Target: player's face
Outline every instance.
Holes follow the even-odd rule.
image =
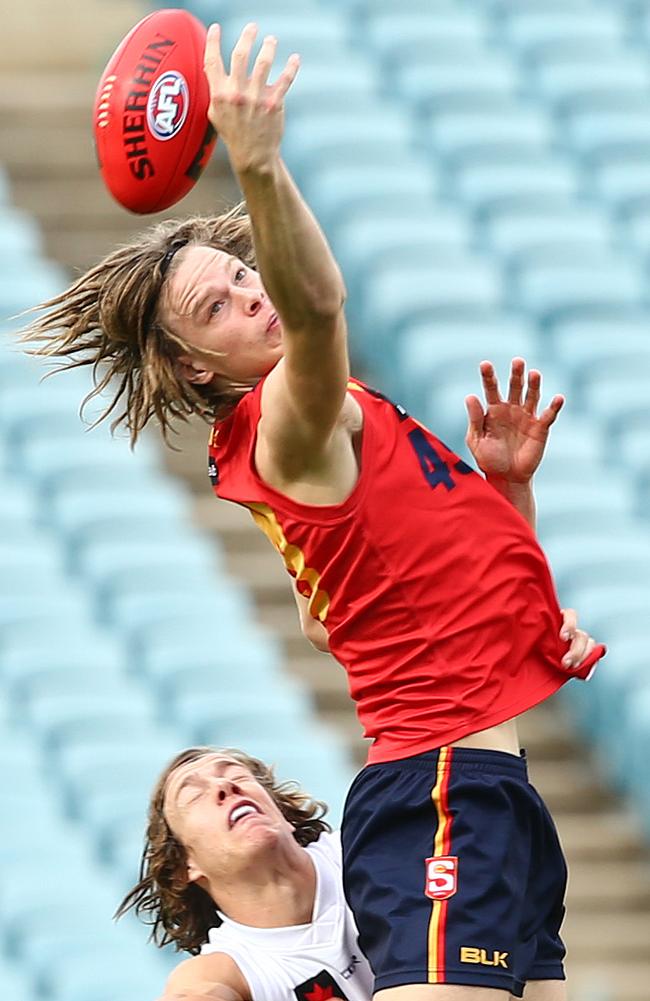
[[[270,371],[282,355],[282,333],[278,317],[257,273],[229,254],[206,246],[191,245],[178,252],[173,269],[163,288],[160,306],[160,318],[173,332],[198,351],[207,350],[219,353],[219,358],[198,354],[190,359],[198,370],[207,370],[234,382],[252,384]]]
[[[252,858],[264,851],[277,845],[280,839],[289,837],[293,841],[292,828],[271,796],[245,766],[222,754],[213,753],[180,766],[170,775],[165,792],[164,811],[166,819],[175,836],[187,850],[190,879],[206,879],[217,884],[225,877],[231,878],[250,864]]]

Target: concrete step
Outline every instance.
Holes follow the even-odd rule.
[[[571,1001],[601,1001],[647,1001],[650,996],[650,963],[638,958],[635,962],[626,960],[618,961],[591,962],[583,964],[569,962],[568,967],[569,997]]]
[[[572,961],[589,962],[601,962],[605,960],[621,960],[626,959],[634,963],[641,957],[645,956],[650,964],[650,915],[643,913],[618,913],[614,920],[610,913],[585,913],[569,910],[562,929],[562,934]]]
[[[586,816],[582,813],[557,811],[554,817],[558,828],[565,853],[571,860],[582,861],[636,860],[646,859],[648,855],[647,851],[643,846],[639,822],[628,810],[623,808],[610,812],[602,810],[595,814]]]
[[[568,911],[584,911],[592,915],[600,910],[609,914],[641,911],[650,909],[650,865],[644,860],[621,861],[614,859],[608,862],[572,860],[569,867]]]
[[[582,810],[590,814],[598,809],[611,806],[615,801],[612,791],[605,786],[600,778],[589,764],[579,760],[554,762],[556,761],[530,761],[529,773],[531,782],[538,790],[554,816],[562,811],[573,811]]]
[[[24,4],[13,3],[9,16],[3,17],[3,39],[2,66],[4,75],[12,71],[18,75],[60,70],[68,74],[72,68],[88,73],[95,72],[98,79],[110,56],[128,30],[144,16],[145,12],[141,4],[125,0],[113,0],[109,3],[98,0],[89,0],[84,4],[53,4],[48,0],[30,0]]]

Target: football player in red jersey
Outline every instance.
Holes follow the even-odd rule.
[[[349,375],[344,283],[328,245],[280,157],[284,97],[298,70],[293,56],[273,85],[267,83],[277,43],[268,36],[248,73],[256,26],[248,25],[234,47],[229,71],[223,66],[218,27],[209,30],[205,65],[212,96],[210,118],[227,149],[249,213],[163,226],[133,245],[116,251],[52,303],[30,332],[45,354],[105,365],[101,390],[115,378],[133,440],[153,415],[167,428],[174,417],[195,413],[215,420],[210,445],[210,473],[217,494],[246,506],[279,551],[302,599],[303,619],[325,629],[330,650],[346,669],[360,720],[372,742],[368,763],[348,795],[343,827],[344,883],[381,1001],[498,1001],[507,993],[534,1001],[562,1001],[566,997],[561,936],[566,869],[553,823],[527,776],[515,718],[559,689],[574,674],[586,675],[604,649],[595,647],[577,671],[571,671],[569,644],[547,562],[534,537],[534,502],[530,482],[563,399],[556,397],[538,417],[539,376],[531,372],[525,389],[522,361],[514,362],[507,401],[501,399],[490,364],[482,365],[488,408],[469,398],[469,445],[485,476],[479,475],[401,407]]]

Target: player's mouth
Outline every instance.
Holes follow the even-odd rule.
[[[261,811],[257,805],[252,801],[248,800],[239,800],[231,809],[228,816],[228,822],[230,830],[237,824],[249,816],[261,815]]]
[[[274,312],[270,317],[266,327],[266,332],[268,333],[279,328],[280,324],[278,314]]]

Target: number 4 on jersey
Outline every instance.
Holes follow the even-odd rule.
[[[432,489],[436,488],[440,483],[450,492],[456,485],[449,466],[427,438],[421,428],[417,427],[408,433],[408,438],[414,450],[425,478]],[[463,460],[458,460],[453,467],[456,471],[464,475],[471,473],[472,469]]]

